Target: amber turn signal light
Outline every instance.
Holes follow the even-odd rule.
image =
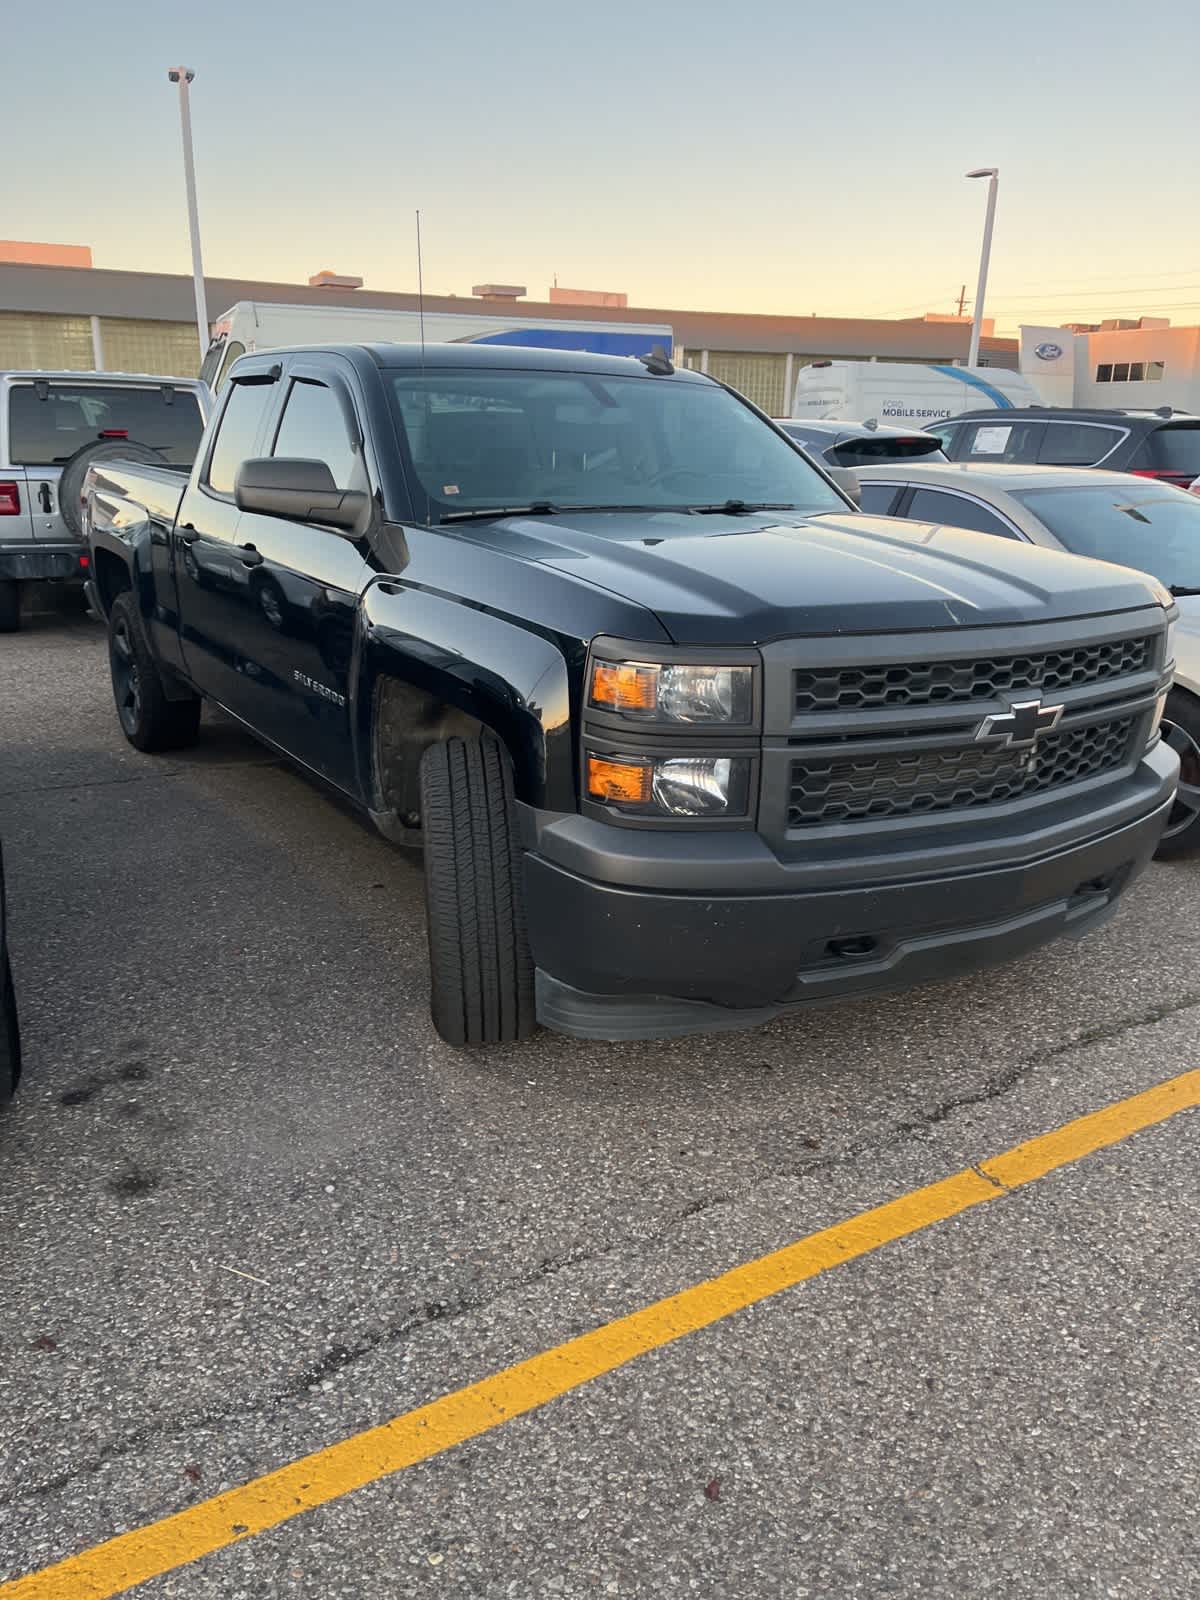
[[[590,798],[603,801],[644,804],[650,801],[652,793],[652,768],[650,764],[615,760],[589,755],[587,759],[587,790]]]
[[[613,712],[653,711],[657,702],[657,688],[658,668],[630,663],[613,663],[598,660],[594,665],[590,699],[594,705]]]

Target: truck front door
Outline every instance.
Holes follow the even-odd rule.
[[[247,583],[248,605],[238,614],[246,666],[237,679],[234,711],[300,761],[348,793],[356,793],[351,726],[350,672],[358,598],[373,574],[364,554],[365,544],[333,529],[249,511],[242,513],[237,532],[240,561],[251,561]],[[352,396],[327,367],[301,362],[286,371],[287,390],[269,454],[282,458],[324,461],[340,489],[371,490]]]

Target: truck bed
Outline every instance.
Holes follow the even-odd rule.
[[[150,518],[172,525],[188,478],[188,468],[159,467],[137,462],[117,461],[103,461],[91,469],[85,482],[84,495],[92,499],[94,525],[97,529],[114,526],[111,520],[122,503],[141,508]]]

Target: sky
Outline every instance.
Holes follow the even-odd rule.
[[[842,7],[825,0],[613,0],[414,5],[402,0],[205,0],[58,0],[50,7],[0,0],[10,57],[46,67],[6,73],[0,235],[92,246],[97,267],[190,272],[176,93],[165,70],[180,62],[196,70],[191,103],[206,273],[300,283],[322,268],[361,276],[373,290],[415,289],[414,209],[421,208],[426,292],[468,294],[476,282],[523,283],[539,299],[550,285],[626,291],[632,306],[799,314],[905,316],[953,309],[963,282],[974,296],[987,185],[962,176],[974,166],[1000,167],[999,201],[986,310],[1004,332],[1031,323],[1149,314],[1200,323],[1200,214],[1195,181],[1200,132],[1200,0],[1001,0],[858,0]]]

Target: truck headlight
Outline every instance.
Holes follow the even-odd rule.
[[[644,816],[677,817],[745,817],[748,808],[750,763],[748,758],[689,756],[643,758],[630,755],[598,755],[589,751],[586,762],[588,798],[625,813]]]
[[[1169,621],[1166,634],[1164,664],[1166,666],[1171,666],[1175,660],[1175,650],[1179,619],[1177,616]]]
[[[745,725],[753,718],[753,667],[746,665],[659,664],[595,660],[592,665],[588,699],[592,707],[635,720],[660,723]]]

